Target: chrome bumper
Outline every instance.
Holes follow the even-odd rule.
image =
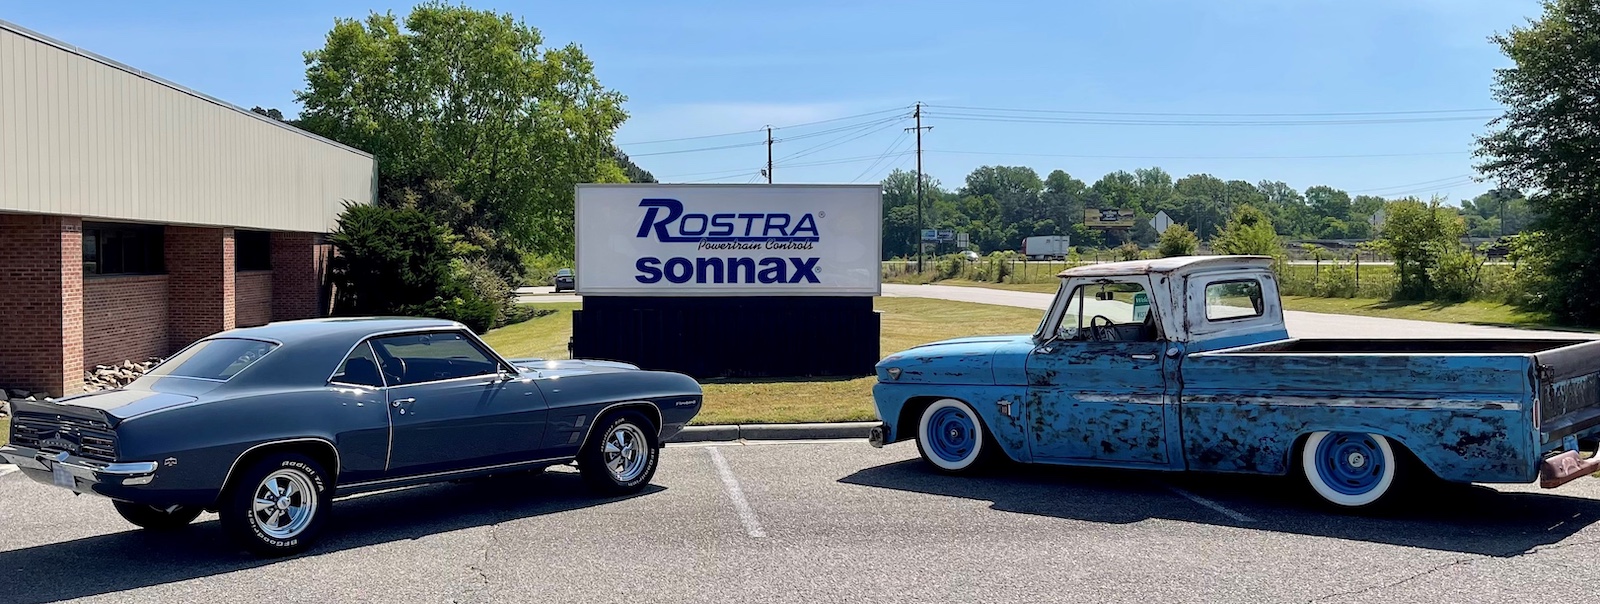
[[[875,448],[881,448],[885,445],[886,433],[886,429],[885,424],[880,424],[872,427],[869,432],[868,439],[870,445]]]
[[[156,462],[125,462],[107,463],[71,455],[66,452],[49,452],[26,447],[9,445],[0,447],[0,460],[14,464],[28,476],[40,482],[69,489],[77,493],[97,494],[92,487],[96,485],[137,486],[151,483],[159,466]]]

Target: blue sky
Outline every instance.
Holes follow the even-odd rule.
[[[913,160],[900,122],[889,120],[919,101],[928,103],[925,170],[953,188],[975,167],[987,164],[1027,165],[1044,174],[1059,168],[1090,183],[1111,170],[1159,166],[1178,176],[1205,171],[1225,179],[1283,180],[1298,189],[1324,183],[1355,192],[1471,197],[1490,185],[1469,182],[1473,135],[1484,131],[1487,112],[1387,115],[1380,119],[1471,118],[1462,120],[1370,124],[1195,126],[1169,122],[1371,120],[1379,116],[1326,116],[1189,118],[1169,114],[1306,114],[1487,109],[1497,106],[1489,96],[1493,69],[1509,64],[1485,38],[1538,14],[1537,0],[1115,0],[1036,2],[654,2],[615,0],[608,2],[469,2],[473,6],[516,14],[557,44],[577,41],[592,56],[603,84],[626,94],[631,117],[615,137],[640,165],[669,180],[751,181],[766,160],[764,144],[760,127],[834,121],[777,130],[777,182],[871,182]],[[403,13],[413,4],[346,0],[240,3],[185,0],[155,3],[0,0],[1,18],[246,107],[260,105],[295,113],[292,91],[304,85],[302,51],[318,47],[336,17],[361,17],[373,10]],[[954,107],[1153,114],[1142,116],[974,111]],[[953,112],[1041,119],[1050,123],[956,120]],[[746,134],[664,143],[635,143],[733,132]],[[1059,123],[1157,120],[1166,124]]]

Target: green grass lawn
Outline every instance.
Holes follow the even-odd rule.
[[[937,281],[935,285],[946,285],[987,288],[1007,290],[1055,294],[1059,288],[1059,280],[1045,283],[1025,283],[1021,284],[1005,283],[996,283],[955,279]]]
[[[694,424],[861,421],[874,419],[871,396],[873,377],[850,379],[704,380],[705,404]],[[1003,333],[1032,333],[1040,319],[1038,310],[915,298],[876,298],[875,307],[882,312],[880,356],[931,341],[964,336]],[[489,332],[483,339],[508,357],[567,358],[566,344],[571,334],[571,311],[579,305],[549,305],[561,312]]]
[[[7,417],[0,418],[0,445],[8,443],[10,430],[9,427],[10,421],[9,416]]]
[[[1364,298],[1331,298],[1288,296],[1284,298],[1284,307],[1288,310],[1456,323],[1531,328],[1547,328],[1558,327],[1544,315],[1524,312],[1506,304],[1482,301],[1451,303],[1424,301],[1392,301]]]

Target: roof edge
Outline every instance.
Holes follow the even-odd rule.
[[[361,155],[370,159],[376,159],[373,154],[259,114],[215,97],[181,85],[71,44],[56,39],[0,18],[0,30],[5,30],[57,48],[66,52],[88,59],[191,96],[237,112],[318,141]]]

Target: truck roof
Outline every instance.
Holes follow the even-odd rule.
[[[1156,259],[1090,264],[1067,269],[1060,272],[1057,276],[1063,278],[1072,277],[1115,276],[1149,274],[1161,274],[1184,273],[1207,269],[1226,267],[1251,268],[1270,268],[1273,261],[1272,257],[1264,256],[1226,255],[1222,256],[1185,256]]]

